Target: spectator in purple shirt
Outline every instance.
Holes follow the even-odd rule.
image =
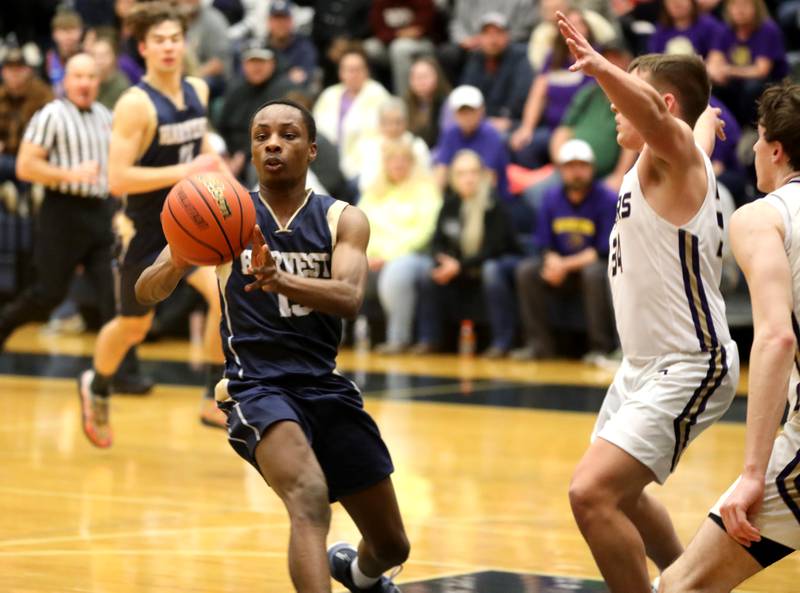
[[[756,103],[767,83],[781,79],[789,72],[781,30],[770,17],[764,0],[726,0],[725,13],[727,24],[721,31],[714,43],[708,58],[709,74],[715,86],[715,93],[733,112],[740,124],[749,125],[754,123]]]
[[[509,144],[514,156],[514,161],[526,167],[536,168],[549,163],[548,148],[552,132],[559,126],[572,99],[583,86],[591,83],[592,79],[580,71],[572,72],[568,69],[573,61],[563,37],[559,34],[555,39],[552,52],[546,60],[541,72],[531,85],[525,105],[521,124],[511,136]],[[594,39],[581,10],[571,9],[565,14],[574,26],[594,45]]]
[[[683,54],[695,53],[706,59],[714,41],[721,32],[723,25],[713,16],[701,13],[697,0],[664,0],[659,23],[655,31],[648,41],[648,51],[652,53]]]
[[[615,343],[612,325],[612,311],[606,273],[610,234],[614,221],[617,198],[613,192],[594,178],[594,154],[588,143],[574,138],[563,145],[557,155],[562,182],[548,189],[537,217],[536,241],[541,251],[541,255],[523,260],[516,269],[516,288],[525,336],[525,346],[512,354],[516,359],[548,358],[556,355],[550,316],[550,299],[582,298],[587,323],[590,353],[606,354],[612,351]]]
[[[448,104],[454,115],[455,125],[443,130],[434,151],[435,174],[441,188],[446,188],[448,169],[456,153],[464,149],[471,149],[479,155],[485,167],[493,172],[498,196],[507,200],[511,198],[506,173],[509,157],[503,139],[485,117],[484,99],[480,90],[472,86],[462,85],[453,90],[448,99]]]

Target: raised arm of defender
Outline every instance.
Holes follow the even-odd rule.
[[[557,12],[559,29],[576,61],[571,67],[572,71],[580,70],[595,78],[612,103],[614,109],[624,115],[636,129],[655,156],[672,167],[679,168],[684,167],[694,159],[694,140],[692,130],[687,124],[672,116],[665,100],[654,87],[643,80],[613,65],[594,49],[585,38],[580,34],[563,14]]]

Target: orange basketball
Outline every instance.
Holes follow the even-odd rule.
[[[228,174],[217,172],[204,172],[186,178],[176,184],[170,191],[165,201],[161,214],[162,228],[172,251],[181,258],[195,265],[216,265],[231,261],[243,251],[250,241],[256,220],[255,208],[250,195],[245,188]]]

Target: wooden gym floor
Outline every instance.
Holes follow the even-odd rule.
[[[115,396],[112,411],[116,442],[109,452],[92,448],[80,432],[75,375],[88,364],[94,336],[53,338],[33,326],[15,334],[0,360],[0,556],[0,593],[237,593],[281,593],[291,591],[285,557],[288,523],[279,500],[229,447],[222,431],[206,428],[197,421],[201,377],[196,369],[197,352],[182,342],[149,343],[139,350],[146,370],[162,382],[150,397]],[[413,551],[399,580],[405,593],[540,593],[605,591],[591,557],[571,518],[566,493],[570,474],[585,447],[610,374],[571,362],[533,363],[492,362],[451,357],[383,358],[344,352],[339,365],[362,385],[367,403],[392,452],[397,470],[394,478]],[[693,443],[667,486],[652,489],[670,510],[682,540],[688,541],[713,503],[736,476],[742,460],[745,398],[738,398],[727,417]],[[800,558],[790,557],[742,586],[740,590],[767,593],[796,593],[800,579]],[[335,507],[330,539],[356,541],[358,534],[341,508]]]

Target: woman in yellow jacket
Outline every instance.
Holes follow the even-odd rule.
[[[432,236],[442,200],[441,195],[430,170],[417,164],[412,144],[407,139],[383,144],[383,173],[364,191],[359,206],[370,219],[371,235],[367,252],[372,286],[377,285],[377,294],[387,319],[387,340],[376,349],[385,354],[399,353],[411,345],[417,292],[417,282],[431,266],[430,258],[423,254]]]

